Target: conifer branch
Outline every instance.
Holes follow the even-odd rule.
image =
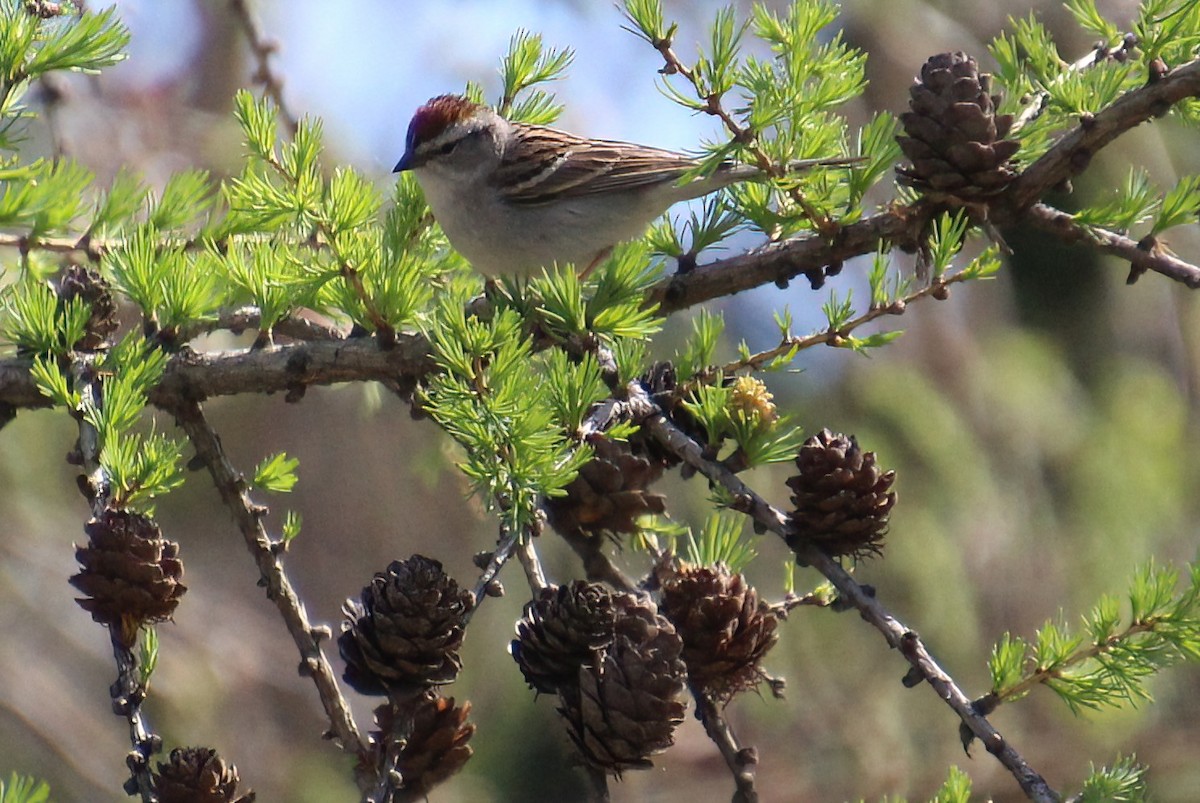
[[[138,658],[131,646],[124,641],[118,625],[110,624],[109,635],[117,670],[117,680],[109,687],[114,712],[126,720],[132,749],[126,760],[131,776],[126,785],[128,794],[138,794],[144,803],[155,803],[156,799],[150,759],[162,749],[162,739],[148,727],[142,711],[147,689],[142,681]],[[94,517],[100,516],[110,503],[111,483],[101,463],[100,436],[95,425],[78,411],[74,411],[79,430],[78,455],[85,473],[84,480]],[[86,363],[76,360],[72,373],[79,390],[82,403],[95,409],[100,409],[103,396],[100,384]]]
[[[1077,127],[1063,136],[1042,156],[1026,168],[991,206],[993,223],[1002,226],[1016,222],[1047,193],[1087,169],[1093,156],[1120,136],[1140,124],[1164,116],[1175,104],[1187,99],[1200,96],[1200,59],[1194,59],[1123,95],[1111,105],[1093,115],[1082,116]]]
[[[801,543],[794,547],[798,559],[822,573],[837,589],[842,599],[857,609],[865,620],[882,633],[889,646],[899,650],[912,668],[960,718],[963,724],[1012,775],[1030,799],[1047,803],[1059,801],[1061,797],[972,705],[971,701],[929,654],[918,634],[898,620],[844,570],[839,563],[815,547]],[[652,407],[643,409],[642,427],[660,444],[715,484],[722,486],[735,499],[732,508],[749,516],[761,527],[785,538],[790,534],[790,526],[786,516],[751,489],[736,475],[719,462],[705,458],[703,447],[672,423],[658,410]]]
[[[1130,263],[1130,273],[1126,283],[1131,284],[1147,271],[1153,271],[1182,283],[1192,289],[1200,289],[1200,268],[1178,258],[1158,237],[1148,237],[1138,241],[1100,227],[1084,225],[1075,221],[1072,215],[1039,203],[1029,209],[1024,219],[1037,228],[1049,232],[1065,243],[1077,243],[1100,252],[1118,257]]]
[[[335,673],[322,648],[321,641],[329,636],[329,628],[312,626],[302,603],[286,575],[281,559],[286,543],[271,539],[263,522],[268,510],[252,500],[245,479],[234,467],[226,455],[219,437],[207,420],[198,402],[178,400],[168,408],[195,448],[197,457],[206,466],[223,501],[229,509],[258,568],[267,597],[278,609],[301,655],[300,673],[312,679],[331,725],[331,735],[340,741],[342,749],[366,763],[369,753],[338,683]]]

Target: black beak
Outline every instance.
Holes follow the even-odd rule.
[[[393,173],[398,173],[412,169],[414,160],[411,151],[406,151],[399,161],[398,161],[393,170]]]

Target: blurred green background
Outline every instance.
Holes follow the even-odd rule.
[[[853,434],[898,473],[898,503],[884,556],[858,569],[886,606],[924,637],[933,653],[971,696],[986,692],[989,648],[1004,631],[1029,636],[1049,616],[1075,624],[1103,592],[1122,593],[1135,568],[1149,559],[1186,563],[1197,551],[1199,321],[1194,293],[1153,274],[1126,288],[1126,266],[1032,233],[1005,232],[1016,253],[999,277],[884,321],[907,335],[869,359],[833,350],[801,355],[794,374],[768,377],[778,403],[810,432],[825,427]],[[577,65],[557,89],[568,110],[562,125],[578,132],[682,149],[718,134],[713,124],[671,105],[655,89],[658,54],[620,28],[620,15],[608,2],[264,2],[255,3],[265,29],[278,39],[286,95],[294,111],[324,116],[329,163],[351,162],[387,185],[411,110],[427,97],[479,79],[495,94],[495,66],[518,26],[545,33],[549,45],[577,48]],[[301,482],[291,497],[270,499],[276,529],[287,506],[302,513],[305,525],[285,564],[313,620],[338,626],[340,604],[390,561],[418,552],[437,558],[465,585],[474,582],[470,555],[492,544],[496,525],[469,499],[444,437],[395,398],[347,387],[312,390],[295,406],[276,396],[215,400],[205,405],[234,461],[245,470],[279,449],[301,459]],[[0,435],[0,629],[0,775],[12,770],[48,779],[58,801],[120,801],[128,740],[107,699],[114,672],[106,634],[75,604],[67,582],[87,511],[65,459],[76,431],[61,413],[22,413]],[[324,716],[277,614],[255,585],[257,573],[206,475],[200,474],[158,508],[165,533],[180,542],[189,590],[172,625],[161,626],[161,658],[146,712],[169,746],[203,743],[219,749],[264,802],[353,800],[350,762],[321,739]],[[1013,779],[981,748],[964,757],[953,715],[926,687],[903,688],[904,661],[855,615],[800,609],[786,623],[766,666],[789,681],[785,702],[744,694],[726,712],[742,741],[760,749],[759,788],[765,801],[928,799],[954,762],[971,774],[979,799],[1022,800]],[[230,97],[253,71],[246,44],[221,0],[164,3],[117,2],[134,35],[130,61],[98,78],[70,78],[55,120],[65,149],[105,179],[127,164],[159,183],[172,171],[197,164],[221,174],[236,171],[241,157]],[[475,758],[431,798],[436,801],[570,801],[583,797],[551,699],[534,700],[505,650],[524,597],[521,573],[509,571],[507,597],[487,601],[468,630],[464,672],[447,693],[473,704]],[[1152,680],[1153,706],[1076,718],[1045,689],[994,714],[995,725],[1057,789],[1076,790],[1089,768],[1132,753],[1151,766],[1151,789],[1162,802],[1200,797],[1200,670],[1190,665]],[[985,43],[1029,3],[847,0],[843,20],[848,40],[870,53],[868,94],[847,113],[859,124],[875,109],[904,110],[909,82],[927,55],[965,49],[987,65]],[[728,800],[733,783],[698,723],[689,718],[653,771],[630,774],[613,788],[614,801]],[[1075,190],[1086,199],[1123,180],[1130,163],[1144,165],[1161,186],[1200,168],[1189,133],[1167,120],[1134,131],[1096,159]],[[755,350],[774,345],[768,310],[790,307],[801,328],[818,325],[825,295],[799,283],[712,304],[728,316],[726,357],[741,337]],[[750,577],[768,599],[780,597],[785,548],[764,537]],[[678,50],[686,62],[717,3],[664,3],[681,25]],[[702,482],[663,481],[674,517],[697,526],[706,514]],[[1033,4],[1069,59],[1090,47],[1057,3]],[[539,545],[554,581],[580,575],[575,558],[550,534]],[[786,465],[748,477],[770,500],[786,506]],[[687,312],[673,318],[655,349],[666,357],[690,327]],[[1192,262],[1200,256],[1195,226],[1174,232],[1170,247]],[[865,265],[851,263],[832,286],[863,288]],[[50,129],[35,122],[29,151],[50,152]],[[360,726],[369,726],[371,701],[352,698]],[[214,337],[205,348],[245,347],[246,342]],[[1100,4],[1119,21],[1133,3]],[[801,571],[802,590],[820,579]]]

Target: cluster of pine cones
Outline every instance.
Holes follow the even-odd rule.
[[[760,662],[777,640],[778,616],[742,575],[723,567],[684,564],[659,573],[656,594],[618,593],[599,583],[579,581],[544,588],[526,607],[509,650],[528,684],[537,692],[555,696],[569,736],[581,761],[598,770],[614,774],[651,765],[651,757],[672,745],[674,729],[684,718],[688,690],[721,704],[766,678]],[[339,648],[346,665],[344,677],[360,693],[389,697],[375,714],[379,730],[372,734],[379,762],[391,748],[406,789],[426,789],[459,769],[470,755],[469,739],[475,728],[465,722],[467,709],[437,695],[436,688],[453,681],[461,667],[460,648],[474,597],[445,574],[439,562],[418,556],[391,565],[346,606]],[[793,543],[809,542],[835,556],[878,553],[895,495],[890,489],[895,475],[878,468],[873,454],[863,452],[853,439],[823,431],[806,442],[797,459],[798,474],[788,482],[793,491]],[[634,532],[641,513],[662,511],[662,498],[647,489],[663,470],[639,445],[597,438],[594,458],[556,504],[550,520],[557,526],[596,537]]]

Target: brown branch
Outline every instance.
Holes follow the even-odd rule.
[[[132,777],[126,782],[125,791],[129,794],[137,793],[145,803],[151,803],[157,800],[150,761],[152,756],[162,750],[162,739],[149,729],[142,714],[142,705],[146,697],[146,686],[141,682],[138,657],[129,647],[123,644],[117,630],[110,629],[110,638],[118,671],[117,680],[110,688],[114,713],[125,717],[129,727],[130,740],[133,749],[125,758]]]
[[[932,210],[918,203],[911,207],[896,207],[853,224],[842,226],[834,238],[812,235],[770,244],[743,254],[702,265],[685,274],[678,274],[659,281],[648,293],[647,304],[658,304],[661,312],[670,313],[712,300],[768,284],[784,286],[794,278],[827,265],[877,251],[880,243],[908,245],[917,242]]]
[[[894,617],[872,596],[864,592],[862,588],[837,562],[815,547],[804,545],[797,549],[797,557],[826,576],[838,590],[841,598],[855,607],[863,618],[882,633],[890,646],[898,649],[918,674],[959,717],[964,725],[1013,776],[1030,800],[1049,803],[1057,802],[1062,798],[995,728],[986,717],[975,710],[970,699],[930,655],[918,634]]]
[[[401,335],[392,349],[381,349],[373,338],[290,344],[245,351],[202,353],[186,350],[173,357],[157,387],[149,393],[151,404],[170,409],[185,400],[200,400],[215,396],[262,392],[302,393],[306,387],[352,381],[411,382],[435,369],[427,341],[419,335]]]
[[[517,549],[517,557],[524,570],[529,587],[536,599],[540,591],[548,587],[548,582],[531,538],[527,538],[522,540]]]
[[[1077,127],[1063,136],[1041,157],[1021,173],[993,205],[991,218],[998,226],[1014,223],[1035,203],[1051,189],[1085,170],[1093,155],[1127,131],[1146,121],[1165,115],[1173,105],[1190,97],[1200,96],[1200,60],[1193,60],[1169,72],[1160,78],[1137,89],[1128,92],[1108,107],[1093,115],[1084,116]]]
[[[1062,799],[1048,784],[972,705],[971,701],[929,654],[917,633],[906,626],[889,612],[845,571],[839,563],[815,547],[801,543],[793,548],[799,560],[815,568],[836,587],[842,600],[856,608],[864,619],[882,633],[889,646],[898,649],[913,668],[957,714],[962,722],[1010,772],[1030,799],[1048,803]],[[655,409],[649,409],[640,425],[662,445],[706,477],[732,494],[735,509],[748,515],[760,526],[785,538],[791,533],[785,514],[772,506],[723,465],[705,458],[702,447]]]
[[[510,558],[522,539],[522,534],[520,530],[508,531],[502,528],[502,535],[495,550],[491,554],[478,579],[472,591],[473,605],[464,615],[464,625],[479,608],[500,571]]]
[[[251,499],[245,479],[230,462],[216,433],[206,419],[198,402],[176,400],[168,408],[195,447],[197,456],[206,466],[223,501],[231,512],[260,573],[267,596],[279,611],[301,655],[300,672],[312,678],[331,725],[331,734],[340,741],[342,748],[369,766],[368,747],[360,734],[348,705],[342,694],[333,669],[321,648],[321,641],[329,635],[328,628],[313,627],[302,604],[285,573],[281,562],[282,544],[270,538],[263,523],[267,510]]]
[[[1064,242],[1081,244],[1128,261],[1131,265],[1130,284],[1144,272],[1153,271],[1178,281],[1193,289],[1200,289],[1200,267],[1185,262],[1166,250],[1156,238],[1147,238],[1140,242],[1103,228],[1078,223],[1071,215],[1042,204],[1036,204],[1029,209],[1024,218],[1030,224],[1053,234]]]
[[[757,751],[751,747],[742,747],[738,742],[731,728],[711,698],[695,687],[691,687],[692,696],[696,704],[696,717],[702,724],[709,738],[716,744],[734,779],[736,790],[731,803],[756,803],[759,799],[755,786],[755,767],[758,760]]]

